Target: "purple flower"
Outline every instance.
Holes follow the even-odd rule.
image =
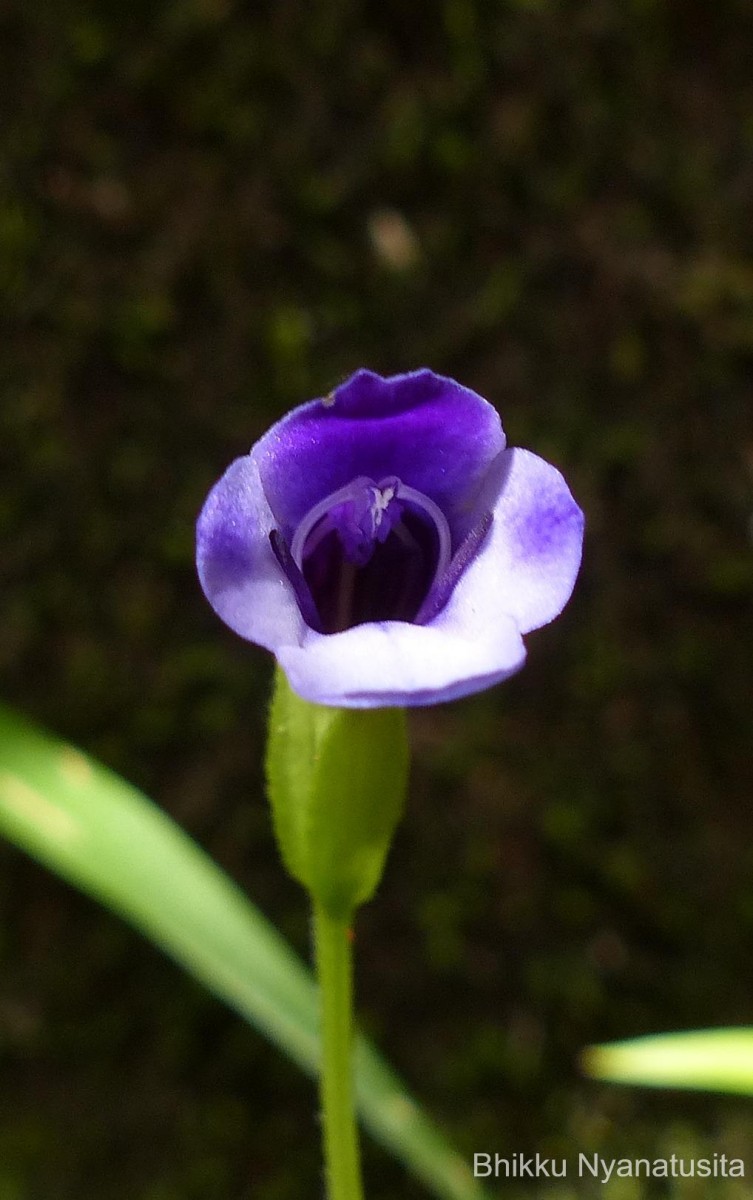
[[[558,470],[526,450],[507,449],[498,414],[486,400],[455,382],[425,369],[388,378],[361,369],[329,396],[298,407],[273,426],[246,456],[236,460],[209,494],[197,524],[197,565],[202,586],[216,613],[238,634],[273,651],[297,693],[315,703],[347,707],[421,705],[450,700],[487,687],[518,671],[526,656],[522,635],[549,622],[562,610],[572,591],[581,558],[583,516]]]

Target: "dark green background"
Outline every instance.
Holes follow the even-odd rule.
[[[529,639],[529,664],[514,681],[476,698],[415,714],[412,795],[379,898],[363,912],[357,943],[362,1022],[465,1151],[660,1154],[680,1146],[753,1155],[753,1107],[743,1100],[604,1089],[579,1077],[576,1053],[587,1042],[652,1031],[753,1021],[753,819],[751,778],[753,261],[753,10],[743,2],[452,0],[434,4],[203,0],[8,3],[0,10],[4,102],[0,247],[2,310],[0,653],[5,698],[90,751],[157,798],[240,882],[301,950],[308,945],[304,896],[283,875],[271,837],[260,774],[270,659],[225,630],[206,605],[193,575],[193,520],[212,481],[288,407],[328,390],[360,364],[389,374],[425,364],[474,388],[498,405],[509,439],[559,464],[588,516],[584,569],[566,615]],[[0,890],[0,1199],[40,1200],[289,1200],[320,1195],[317,1122],[311,1084],[134,933],[4,846]],[[366,1145],[369,1200],[424,1195],[379,1149]]]

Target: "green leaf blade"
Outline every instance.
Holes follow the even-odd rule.
[[[75,749],[48,737],[6,708],[0,706],[0,833],[53,871],[122,916],[250,1022],[309,1074],[317,1074],[319,1058],[317,993],[311,974],[276,930],[242,892],[176,824],[140,792]],[[467,1166],[370,1045],[360,1038],[356,1056],[356,1088],[360,1116],[373,1135],[442,1200],[482,1200],[486,1193]]]
[[[589,1048],[582,1054],[585,1072],[594,1078],[609,1082],[654,1087],[707,1090],[740,1094],[753,1094],[753,1028],[721,1028],[643,1037]]]

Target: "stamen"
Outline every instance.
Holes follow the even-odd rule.
[[[297,602],[302,616],[307,625],[317,632],[323,632],[321,620],[308,584],[294,560],[284,539],[277,529],[272,529],[269,534],[269,538],[273,552],[291,584],[294,590]]]
[[[397,481],[386,480],[378,487],[369,477],[361,476],[323,499],[308,512],[295,531],[291,545],[291,553],[299,568],[303,571],[304,549],[307,557],[330,530],[336,529],[346,549],[350,551],[355,561],[361,557],[365,548],[372,544],[385,519],[388,507],[394,499]],[[388,525],[378,540],[383,540],[389,532]],[[322,529],[315,529],[320,522],[324,522]]]
[[[399,497],[402,501],[414,505],[419,511],[429,515],[438,538],[438,554],[434,578],[444,571],[449,563],[451,555],[451,539],[449,527],[444,514],[437,504],[426,495],[396,480],[399,490]]]
[[[437,572],[435,580],[415,618],[415,624],[427,624],[436,617],[446,605],[461,576],[476,555],[487,535],[493,522],[493,514],[486,511],[467,535],[452,558],[443,574]]]
[[[393,620],[412,622],[451,566],[451,537],[446,518],[435,501],[395,477],[386,477],[377,484],[370,478],[360,475],[313,506],[295,529],[289,551],[290,564],[283,564],[298,596],[301,582],[306,586],[307,604],[316,610],[323,633],[336,633],[366,621]]]
[[[350,618],[352,614],[357,574],[357,567],[352,562],[344,562],[342,566],[337,582],[338,591],[335,610],[335,630],[343,630],[348,628]]]

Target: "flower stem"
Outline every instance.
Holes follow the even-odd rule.
[[[353,1075],[352,1052],[353,1030],[352,995],[352,955],[349,921],[333,917],[324,907],[314,902],[313,918],[316,968],[320,987],[322,1056],[320,1091],[322,1107],[324,1152],[328,1200],[363,1200],[358,1142],[353,1100]]]

